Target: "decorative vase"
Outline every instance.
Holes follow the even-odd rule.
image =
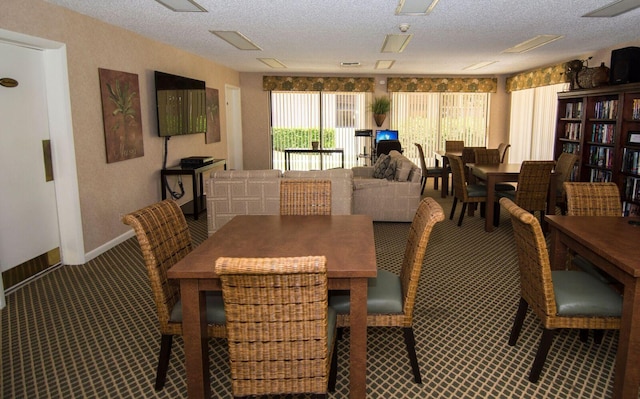
[[[603,61],[600,66],[601,67],[593,68],[596,70],[592,76],[592,87],[598,87],[603,86],[608,84],[609,80],[609,72],[610,72],[609,68],[605,66]]]
[[[383,123],[386,118],[386,114],[375,114],[373,115],[377,126],[380,127],[381,127]]]

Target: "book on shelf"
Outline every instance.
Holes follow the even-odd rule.
[[[580,128],[581,124],[579,123],[567,123],[565,126],[565,138],[571,140],[580,140]]]
[[[636,174],[640,171],[640,151],[637,151],[626,148],[624,148],[623,158],[623,162],[622,171],[625,172]]]
[[[617,116],[618,100],[606,100],[604,101],[599,101],[595,103],[595,113],[594,117],[597,119],[615,119]]]
[[[580,152],[580,144],[576,143],[563,143],[562,148],[562,152],[564,152],[574,154],[579,154]]]
[[[632,119],[636,120],[640,120],[640,99],[633,99],[632,106]]]
[[[611,181],[612,173],[611,171],[602,170],[598,169],[592,169],[590,175],[590,182],[609,182]]]
[[[606,144],[612,144],[614,141],[615,125],[611,124],[593,124],[592,130],[591,141]]]
[[[640,205],[633,203],[625,202],[624,204],[624,208],[623,213],[624,211],[624,216],[636,217],[640,216]]]
[[[579,102],[575,103],[568,103],[566,104],[565,113],[565,118],[572,119],[577,119],[581,118],[582,112],[582,102]]]

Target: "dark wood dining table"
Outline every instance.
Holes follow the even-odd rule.
[[[436,158],[436,163],[442,161],[441,189],[441,198],[446,198],[449,190],[449,163],[448,156],[455,156],[462,157],[462,151],[451,151],[447,152],[443,150],[435,150],[434,154]]]
[[[551,240],[550,245],[551,267],[555,270],[561,270],[566,268],[567,252],[571,250],[585,258],[624,285],[621,325],[616,357],[613,390],[613,398],[637,399],[640,385],[640,227],[640,218],[547,215],[545,218],[548,224]]]
[[[289,257],[315,255],[324,255],[327,259],[328,286],[330,290],[350,290],[350,395],[352,399],[366,398],[367,294],[367,284],[368,278],[377,276],[377,270],[372,217],[365,215],[298,216],[263,215],[237,215],[197,247],[168,271],[168,278],[179,279],[183,314],[183,333],[188,393],[189,398],[211,398],[208,344],[206,331],[205,300],[204,291],[221,290],[219,278],[212,269],[218,257]]]
[[[465,165],[469,168],[469,182],[472,183],[477,179],[485,181],[487,186],[487,204],[485,214],[485,231],[489,232],[493,232],[493,221],[494,211],[493,204],[496,198],[495,189],[495,184],[501,182],[517,182],[521,167],[521,163],[506,163],[485,165],[479,164],[469,163]],[[556,196],[556,173],[551,173],[547,203],[547,208],[546,213],[550,215],[555,214]]]

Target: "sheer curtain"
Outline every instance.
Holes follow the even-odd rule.
[[[567,89],[567,83],[552,85],[512,92],[511,97],[510,132],[510,139],[509,162],[518,163],[524,160],[536,160],[553,159],[554,138],[557,107],[557,93]]]

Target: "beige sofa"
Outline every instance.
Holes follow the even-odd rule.
[[[353,204],[354,214],[368,214],[376,221],[403,222],[411,222],[421,199],[421,168],[397,151],[391,151],[389,165],[394,165],[392,174],[388,173],[388,178],[375,178],[374,174],[376,165],[367,167],[354,167],[353,192]]]

